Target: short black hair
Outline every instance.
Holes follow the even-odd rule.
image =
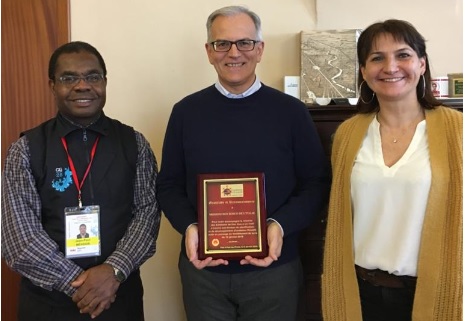
[[[52,55],[49,62],[48,75],[50,80],[55,80],[55,76],[56,66],[58,59],[62,54],[73,53],[78,53],[84,51],[88,52],[96,56],[100,64],[103,71],[103,75],[106,77],[107,73],[106,66],[104,60],[102,56],[96,48],[89,44],[85,42],[79,41],[74,41],[65,44],[56,49]]]

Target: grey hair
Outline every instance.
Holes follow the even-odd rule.
[[[263,41],[262,40],[261,19],[256,13],[243,6],[228,6],[219,9],[211,13],[207,20],[206,26],[207,28],[207,42],[215,41],[211,36],[211,30],[213,22],[217,17],[222,16],[232,16],[237,15],[243,13],[248,15],[253,21],[255,26],[256,32],[256,39],[253,40]]]

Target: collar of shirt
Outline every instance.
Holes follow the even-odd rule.
[[[215,82],[215,86],[220,93],[228,98],[237,99],[244,98],[249,96],[258,91],[261,87],[262,85],[257,75],[254,83],[253,83],[251,87],[244,92],[240,94],[233,94],[228,91],[221,85],[219,81]]]
[[[91,130],[105,136],[108,135],[108,126],[109,126],[107,117],[105,115],[102,110],[101,116],[94,122],[86,127],[83,127],[73,122],[64,116],[59,112],[58,113],[56,118],[57,120],[57,130],[60,137],[65,137],[70,133],[78,129],[84,130]]]

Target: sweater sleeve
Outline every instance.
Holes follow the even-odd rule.
[[[163,212],[172,225],[182,236],[189,225],[197,222],[196,212],[188,198],[186,188],[186,176],[184,160],[183,142],[182,137],[183,133],[182,128],[182,118],[175,106],[169,120],[163,145],[162,156],[162,162],[157,180],[157,195],[160,206]]]
[[[296,184],[293,192],[285,203],[275,213],[271,213],[271,217],[281,224],[286,236],[297,232],[308,226],[322,211],[328,199],[330,183],[330,174],[329,161],[324,153],[321,142],[314,123],[307,109],[302,107],[295,116],[292,136],[293,141],[294,169],[296,180]]]

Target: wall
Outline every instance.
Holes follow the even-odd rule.
[[[375,22],[393,18],[407,20],[413,24],[426,40],[427,52],[429,56],[432,77],[445,76],[449,73],[455,73],[462,72],[463,68],[463,0],[392,0],[388,1],[350,0],[317,0],[317,29],[362,29]]]
[[[71,39],[90,42],[103,54],[108,71],[107,103],[104,111],[109,115],[135,127],[147,137],[159,161],[166,124],[173,104],[186,95],[211,84],[216,80],[216,74],[207,59],[204,47],[206,36],[205,22],[208,14],[220,7],[244,2],[219,0],[214,1],[198,0],[194,1],[110,0],[71,0]],[[373,0],[354,0],[349,7],[346,0],[318,0],[318,28],[323,29],[350,28],[362,28],[377,19],[381,19],[390,14],[415,22],[427,18],[418,28],[427,37],[437,74],[444,74],[462,69],[461,59],[462,55],[461,0],[396,0],[386,1],[385,8]],[[249,0],[245,4],[261,16],[265,43],[264,57],[258,67],[258,73],[262,81],[278,89],[282,89],[283,75],[300,75],[300,51],[299,34],[301,30],[312,30],[317,28],[317,0],[269,1]],[[185,321],[182,305],[180,282],[177,267],[180,237],[163,217],[156,255],[141,267],[145,290],[146,321]],[[431,14],[420,14],[428,7],[441,24],[430,21]],[[440,3],[445,8],[443,17],[438,16],[436,7]],[[408,2],[411,10],[398,9]],[[455,29],[451,34],[443,35],[444,30]]]
[[[142,0],[129,1],[117,0],[71,0],[71,39],[87,41],[95,46],[102,54],[107,65],[108,73],[107,102],[104,111],[109,115],[135,127],[147,137],[159,161],[161,156],[161,148],[167,121],[173,104],[186,95],[216,82],[216,73],[208,61],[204,47],[206,36],[205,22],[210,13],[220,7],[243,2],[218,0],[214,1],[198,0],[164,1]],[[300,52],[299,31],[315,29],[315,0],[294,0],[283,6],[280,0],[249,0],[246,5],[261,16],[265,43],[264,57],[258,68],[258,73],[264,82],[276,88],[282,89],[283,75],[300,74]],[[146,321],[181,321],[185,319],[182,302],[177,262],[180,245],[180,236],[163,217],[156,255],[143,265],[142,272],[145,290]]]

